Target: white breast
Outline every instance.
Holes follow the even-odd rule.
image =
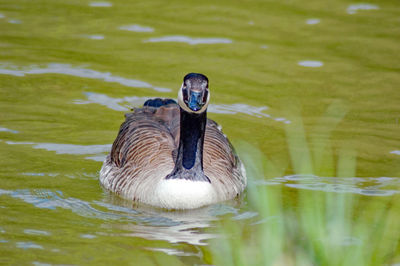
[[[203,181],[193,181],[182,179],[162,179],[157,185],[155,189],[151,204],[154,205],[165,208],[174,209],[191,209],[196,208],[213,203],[218,201],[216,192],[212,186],[211,183]]]

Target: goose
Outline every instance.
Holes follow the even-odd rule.
[[[235,198],[246,188],[246,174],[243,165],[226,136],[222,133],[221,128],[217,123],[207,117],[207,109],[210,99],[210,92],[208,86],[208,79],[205,75],[197,73],[189,73],[184,78],[181,88],[178,93],[178,102],[171,99],[151,99],[146,101],[142,108],[134,108],[132,113],[125,114],[125,119],[114,142],[110,153],[106,158],[100,171],[100,183],[105,189],[115,193],[126,199],[136,202],[167,209],[192,209]]]

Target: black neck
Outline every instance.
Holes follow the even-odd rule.
[[[166,177],[169,179],[185,179],[195,181],[210,181],[204,174],[203,169],[203,146],[206,126],[207,118],[206,112],[199,114],[191,113],[187,112],[180,108],[180,140],[174,169],[172,173]]]

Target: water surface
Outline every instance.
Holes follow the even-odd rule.
[[[283,200],[295,202],[298,191],[314,191],[353,195],[360,203],[391,199],[394,205],[399,204],[400,178],[400,74],[400,11],[397,3],[389,0],[365,3],[338,1],[327,4],[317,1],[248,1],[244,3],[206,1],[202,2],[170,1],[167,5],[154,1],[26,1],[2,0],[0,7],[0,264],[34,265],[73,264],[79,265],[92,264],[189,265],[214,264],[210,242],[223,235],[215,226],[226,220],[243,224],[250,235],[256,225],[263,222],[244,194],[242,198],[190,211],[166,211],[132,203],[103,191],[98,182],[98,172],[124,118],[123,114],[152,97],[176,97],[184,75],[189,72],[201,72],[209,77],[212,97],[208,116],[218,122],[242,156],[250,151],[241,148],[243,140],[262,154],[270,162],[261,161],[262,175],[249,176],[250,184],[260,188],[273,187],[282,189]],[[297,173],[290,156],[293,151],[315,163],[325,161],[324,167],[313,167],[312,172]],[[306,134],[303,139],[298,131],[296,143],[305,140],[310,150],[288,144],[287,128],[294,125],[300,117]],[[335,169],[343,148],[355,155],[356,168],[343,175]],[[359,239],[343,238],[343,245],[358,245]]]

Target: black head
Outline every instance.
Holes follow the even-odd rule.
[[[209,100],[210,94],[208,88],[208,79],[205,75],[197,73],[189,73],[184,77],[182,86],[180,91],[178,95],[178,102],[182,109],[188,112],[195,113],[200,113],[204,112],[207,108]]]

